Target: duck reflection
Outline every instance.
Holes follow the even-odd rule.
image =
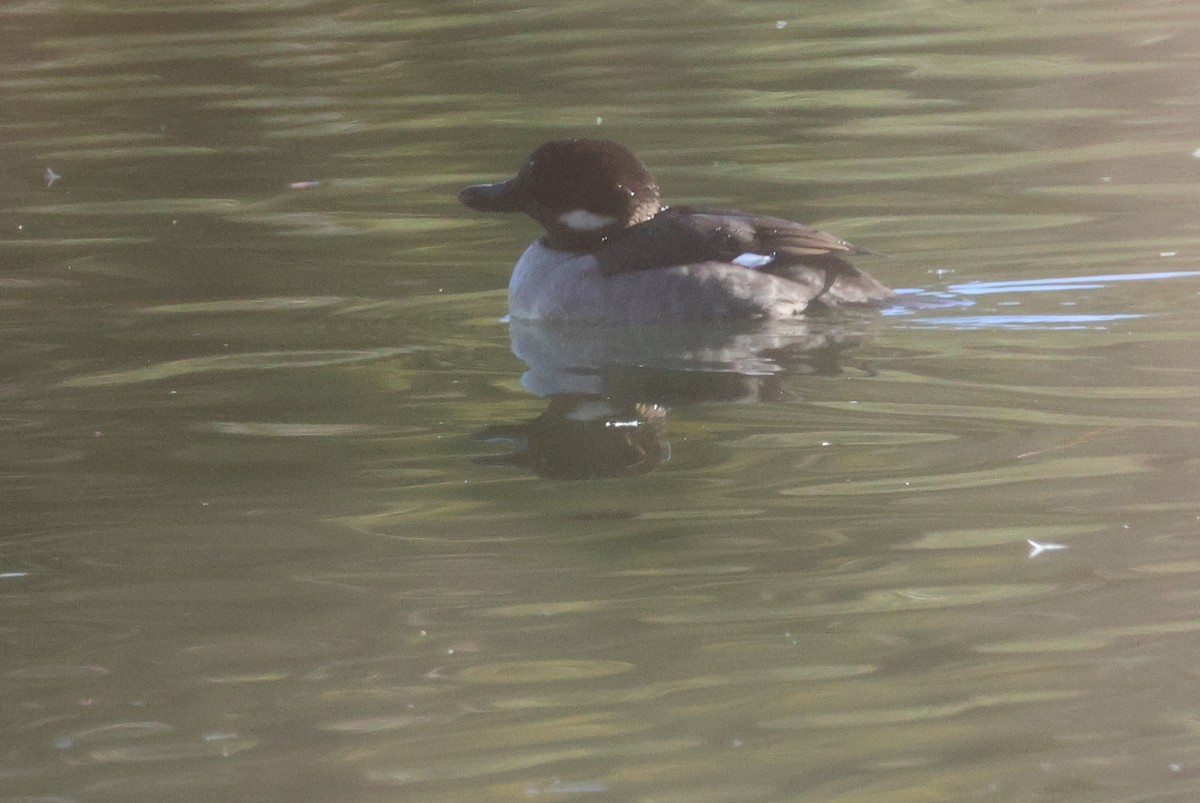
[[[509,442],[514,449],[510,453],[480,458],[479,463],[523,467],[543,477],[559,479],[587,479],[636,475],[646,473],[667,462],[670,456],[670,445],[665,436],[666,409],[658,404],[626,403],[577,394],[551,397],[546,412],[524,423],[490,425],[479,436],[485,440]]]
[[[603,327],[514,320],[510,325],[511,349],[529,368],[521,378],[524,388],[548,401],[545,411],[529,421],[490,425],[475,435],[478,439],[507,444],[509,452],[478,458],[481,464],[524,468],[549,479],[591,479],[645,474],[667,463],[672,455],[666,426],[669,409],[700,403],[738,403],[787,399],[786,377],[801,374],[830,376],[840,374],[845,353],[866,339],[866,317],[844,316],[755,326]]]

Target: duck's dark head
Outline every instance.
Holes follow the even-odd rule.
[[[534,151],[514,178],[502,182],[470,186],[459,192],[460,202],[474,210],[496,212],[524,212],[542,225],[552,246],[573,250],[589,250],[616,232],[651,218],[661,209],[658,186],[643,163],[626,147],[611,141],[586,139],[566,139],[547,142]]]

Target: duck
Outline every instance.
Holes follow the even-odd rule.
[[[893,297],[894,292],[844,258],[849,255],[877,254],[818,229],[789,220],[739,211],[663,205],[659,186],[644,163],[625,146],[610,140],[572,138],[548,141],[533,151],[513,179],[465,187],[457,197],[468,208],[482,212],[523,213],[539,223],[545,233],[526,249],[513,268],[508,288],[509,315],[512,319],[622,325],[791,319],[819,310],[848,305],[879,304]]]

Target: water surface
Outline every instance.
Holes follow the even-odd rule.
[[[149,3],[15,3],[1,11],[0,356],[0,677],[0,771],[8,799],[26,801],[254,800],[1057,801],[1195,800],[1200,791],[1198,727],[1200,476],[1197,37],[1190,4],[1086,2],[661,3]],[[799,218],[891,255],[859,263],[904,293],[892,309],[750,333],[589,337],[523,331],[502,322],[508,268],[535,233],[532,222],[470,214],[453,197],[462,185],[508,175],[541,140],[562,135],[617,138],[642,154],[673,203],[716,204]]]

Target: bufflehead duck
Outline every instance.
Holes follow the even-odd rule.
[[[527,249],[514,267],[508,290],[509,312],[514,318],[622,324],[668,323],[701,320],[786,319],[816,308],[877,302],[892,298],[892,291],[842,258],[846,254],[873,253],[827,233],[792,221],[733,210],[713,210],[662,206],[658,186],[643,163],[627,148],[610,140],[568,139],[547,142],[535,150],[514,178],[501,182],[467,187],[458,194],[462,203],[475,211],[524,212],[543,226],[546,234]]]

